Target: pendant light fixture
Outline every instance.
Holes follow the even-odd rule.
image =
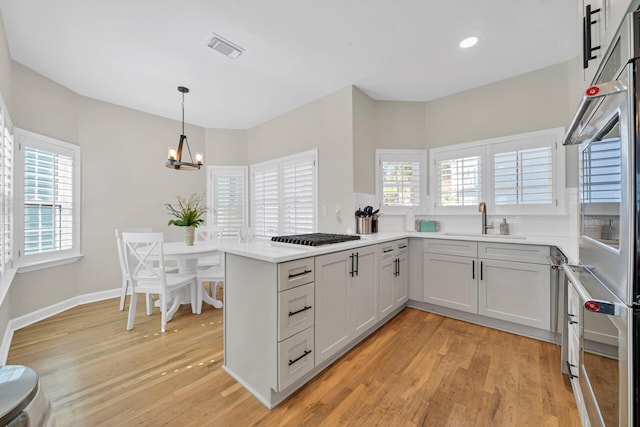
[[[178,170],[199,170],[203,163],[203,154],[198,152],[195,153],[195,163],[192,156],[184,129],[184,94],[190,92],[188,88],[181,86],[177,88],[182,95],[182,131],[177,149],[174,147],[168,147],[168,159],[165,167]],[[185,145],[189,155],[190,162],[186,162],[182,161],[183,149]]]

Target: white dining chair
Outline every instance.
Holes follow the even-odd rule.
[[[223,227],[215,226],[198,226],[195,231],[195,240],[198,242],[210,241],[221,242],[223,238],[223,234],[224,230]],[[221,258],[219,253],[210,256],[199,258],[197,265],[198,270],[203,270],[215,266],[219,266],[221,262]]]
[[[116,229],[115,233],[117,245],[118,255],[121,271],[122,278],[121,279],[121,291],[119,308],[122,312],[125,308],[126,295],[128,292],[131,280],[130,279],[124,255],[124,246],[122,240],[122,232],[129,232],[148,233],[152,232],[152,228],[128,228],[126,229]],[[146,304],[147,314],[151,316],[152,304],[152,294],[146,294]]]
[[[189,291],[192,312],[196,314],[196,289],[197,281],[194,273],[180,273],[168,274],[164,268],[165,263],[163,249],[164,238],[162,233],[135,233],[123,232],[122,237],[124,248],[124,257],[130,274],[132,293],[129,310],[127,330],[133,329],[136,310],[137,297],[138,293],[156,294],[160,295],[161,325],[161,333],[165,332],[166,324],[177,310],[182,300],[183,292]]]

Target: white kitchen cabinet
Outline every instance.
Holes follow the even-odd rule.
[[[508,321],[549,331],[551,327],[551,270],[548,259],[551,249],[547,246],[542,246],[508,243],[495,243],[479,242],[478,249],[480,266],[479,273],[478,313],[485,316]]]
[[[568,322],[568,335],[567,344],[568,348],[567,357],[567,369],[580,417],[583,422],[588,420],[585,404],[579,382],[580,370],[579,366],[580,362],[580,326],[581,318],[580,295],[574,283],[569,278],[567,288],[567,318],[564,320]]]
[[[478,302],[478,314],[546,330],[550,330],[550,274],[548,265],[486,259],[480,259]]]
[[[464,257],[429,253],[425,253],[423,260],[424,272],[424,297],[426,302],[467,312],[477,313],[477,282],[475,272],[475,258]]]
[[[315,295],[315,359],[318,364],[328,359],[376,323],[378,319],[378,301],[377,278],[378,274],[377,247],[373,245],[352,250],[317,256],[315,260],[315,276],[316,280]]]
[[[355,271],[351,280],[351,285],[349,297],[349,312],[351,319],[351,336],[354,338],[359,336],[376,323],[378,319],[378,303],[377,280],[378,267],[377,258],[377,246],[371,245],[354,251],[356,257],[355,262]]]
[[[408,298],[409,271],[408,270],[408,240],[405,239],[378,245],[379,262],[378,285],[378,293],[379,317],[381,318],[392,312],[404,304]]]
[[[409,280],[409,263],[408,242],[407,238],[396,242],[397,258],[396,265],[396,273],[394,277],[393,284],[394,308],[395,309],[401,306],[407,302],[409,290],[408,288]]]
[[[584,85],[585,89],[592,84],[601,63],[625,15],[631,6],[632,0],[581,0],[579,3],[580,11],[579,15],[580,19],[579,26],[581,45],[581,53]]]
[[[425,240],[425,251],[423,255],[424,297],[425,302],[477,314],[477,285],[476,270],[477,242],[463,241]]]
[[[550,330],[551,318],[551,281],[550,268],[547,259],[550,253],[549,247],[523,244],[463,241],[451,241],[432,239],[426,239],[424,244],[423,265],[424,287],[424,301],[432,304],[545,330]]]
[[[378,249],[379,253],[378,293],[379,309],[379,316],[383,317],[392,312],[394,305],[394,294],[393,283],[396,270],[396,260],[395,245],[393,241],[386,244],[380,244]]]

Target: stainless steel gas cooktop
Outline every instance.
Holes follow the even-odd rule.
[[[271,238],[272,241],[277,242],[296,244],[300,245],[315,246],[337,243],[355,240],[359,240],[361,236],[357,235],[329,234],[325,233],[308,233],[310,234],[305,234],[281,236],[275,236]]]

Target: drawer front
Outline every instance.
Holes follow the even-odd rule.
[[[286,290],[301,285],[315,281],[314,272],[314,258],[312,257],[278,264],[278,290],[281,291]]]
[[[478,246],[477,242],[439,239],[424,239],[424,252],[471,257],[477,257],[478,251]]]
[[[549,264],[548,258],[550,255],[550,248],[547,246],[541,246],[505,243],[500,243],[478,242],[478,257],[480,258],[531,263],[542,264]]]
[[[311,327],[303,331],[278,344],[278,391],[283,391],[314,368],[315,364],[314,359],[314,328]]]
[[[403,254],[408,252],[408,239],[403,239],[395,242],[397,255]]]
[[[395,242],[386,242],[388,243],[379,244],[378,247],[378,256],[379,260],[389,259],[394,257],[395,256],[397,251],[396,248]]]
[[[278,295],[279,300],[278,341],[282,341],[313,325],[314,321],[314,283],[310,283],[281,292]]]

